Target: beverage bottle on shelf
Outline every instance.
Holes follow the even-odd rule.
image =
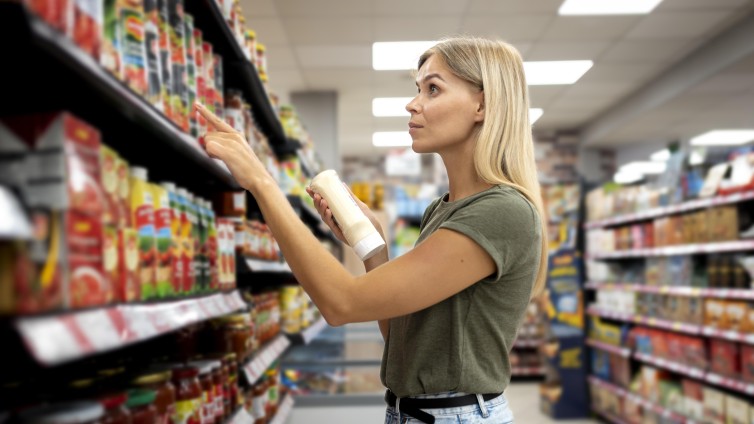
[[[181,256],[182,256],[181,227],[182,223],[181,220],[182,212],[179,198],[175,184],[168,182],[164,182],[160,185],[167,191],[170,210],[170,235],[171,235],[169,252],[171,268],[170,281],[173,294],[180,294],[183,290],[183,283],[185,270]]]
[[[190,203],[188,198],[189,194],[184,188],[177,188],[177,193],[180,206],[181,216],[180,243],[181,241],[181,259],[184,275],[182,286],[182,292],[185,294],[190,294],[194,292],[195,282],[195,270],[193,265],[194,255],[193,220],[191,216]]]
[[[193,284],[192,289],[192,293],[196,293],[202,291],[201,279],[199,227],[199,222],[198,211],[195,202],[195,198],[193,194],[187,191],[187,216],[190,223],[190,229],[188,246],[190,246],[191,252],[190,256],[191,260],[191,272]]]
[[[131,208],[134,225],[138,235],[139,259],[139,269],[140,291],[142,300],[150,299],[156,295],[155,281],[156,259],[154,203],[152,191],[147,180],[147,169],[133,166],[131,170],[130,186],[131,198]]]
[[[334,170],[326,170],[314,177],[311,183],[312,189],[326,200],[349,245],[353,248],[362,261],[370,258],[385,247],[385,241],[369,220],[360,209],[346,189]]]

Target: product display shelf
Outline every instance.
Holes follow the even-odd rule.
[[[322,220],[318,212],[311,206],[303,201],[300,197],[292,195],[287,195],[288,199],[291,204],[305,223],[314,231],[315,235],[321,238],[326,238],[335,243],[336,245],[340,243],[326,224]]]
[[[725,196],[718,196],[710,198],[694,200],[671,206],[654,208],[646,211],[622,215],[597,221],[586,222],[583,226],[587,229],[598,228],[627,223],[644,220],[705,208],[742,202],[748,200],[754,199],[754,190]]]
[[[265,345],[249,360],[243,365],[243,371],[249,384],[253,384],[259,379],[275,360],[279,359],[283,353],[291,344],[288,338],[284,334],[280,334]]]
[[[194,138],[183,132],[160,112],[102,68],[96,60],[89,56],[69,39],[29,12],[21,2],[0,2],[0,37],[8,30],[14,35],[4,34],[19,42],[13,48],[27,49],[23,55],[43,55],[45,60],[53,60],[56,66],[61,66],[65,72],[62,84],[85,87],[93,92],[102,99],[95,102],[84,102],[84,96],[71,96],[65,107],[72,105],[83,110],[75,110],[88,120],[89,116],[98,116],[90,122],[104,132],[106,143],[125,153],[136,148],[134,140],[120,140],[117,128],[127,128],[129,134],[138,134],[140,139],[147,139],[154,142],[155,153],[172,153],[174,158],[179,158],[180,166],[205,172],[192,172],[172,179],[183,184],[186,179],[210,176],[226,187],[235,189],[239,187],[225,165],[218,160],[210,158]],[[139,163],[155,171],[160,168],[160,159],[143,155]],[[66,84],[66,79],[74,79],[74,84]],[[140,149],[147,150],[147,146],[142,144]],[[24,66],[23,62],[16,70]],[[29,79],[33,76],[30,70]]]
[[[705,336],[719,338],[727,340],[745,343],[754,345],[754,334],[750,333],[745,333],[737,331],[731,330],[723,330],[712,327],[706,326],[701,329],[701,334]]]
[[[542,345],[543,341],[540,339],[519,339],[521,340],[516,340],[513,347],[516,348],[537,348]]]
[[[693,378],[702,379],[707,375],[705,370],[662,358],[646,354],[639,352],[635,352],[633,356],[635,360],[645,363]]]
[[[266,273],[270,273],[291,274],[291,270],[289,265],[286,262],[272,261],[249,257],[241,257],[241,261],[247,267],[249,272]]]
[[[596,290],[629,291],[647,293],[664,294],[680,296],[717,298],[728,299],[754,300],[754,290],[748,289],[707,288],[679,286],[653,286],[640,283],[616,283],[588,282],[584,287],[585,289]]]
[[[223,57],[224,75],[227,81],[224,87],[240,89],[245,99],[250,103],[255,122],[259,125],[260,129],[268,138],[273,148],[286,144],[287,140],[284,133],[282,125],[268,97],[264,86],[254,65],[249,61],[223,16],[218,4],[215,0],[197,0],[185,2],[186,11],[194,16],[195,22],[195,27],[201,29],[204,39],[212,43],[216,53]]]
[[[606,343],[591,339],[587,339],[586,344],[593,348],[604,351],[619,355],[626,358],[631,356],[631,348],[617,346]]]
[[[286,333],[290,341],[291,345],[308,345],[315,338],[320,334],[327,325],[327,323],[323,316],[318,319],[308,327],[297,333]]]
[[[669,330],[694,335],[698,335],[702,333],[702,327],[698,325],[683,323],[684,322],[671,321],[648,317],[622,312],[608,311],[591,305],[587,310],[587,314],[619,321],[630,322],[647,326]]]
[[[292,395],[288,394],[283,397],[281,401],[276,414],[268,424],[285,424],[292,411],[294,404],[294,400]]]
[[[680,374],[705,381],[711,384],[750,395],[754,395],[754,384],[747,383],[743,381],[723,376],[694,367],[646,354],[636,352],[633,356],[635,360],[645,363]]]
[[[627,422],[621,419],[613,414],[603,411],[596,407],[597,406],[592,405],[591,409],[595,413],[608,422],[612,424],[627,424]]]
[[[588,259],[611,259],[632,258],[662,256],[685,255],[747,251],[754,250],[754,240],[736,240],[732,241],[711,243],[692,244],[688,244],[655,248],[636,249],[588,254]]]
[[[51,366],[144,341],[191,324],[225,315],[246,308],[247,304],[242,299],[238,291],[227,293],[218,293],[195,298],[147,304],[129,304],[40,316],[21,317],[16,319],[14,324],[32,355],[41,364]]]
[[[540,366],[530,367],[519,366],[515,366],[511,368],[511,373],[514,377],[518,376],[522,377],[535,376],[540,376],[545,374],[545,368]]]
[[[616,394],[626,399],[630,399],[639,404],[644,408],[650,410],[666,419],[672,420],[677,423],[693,424],[693,421],[673,411],[667,409],[657,404],[639,396],[625,389],[603,380],[593,375],[589,377],[589,382],[598,387]]]

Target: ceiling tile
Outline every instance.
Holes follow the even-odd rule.
[[[727,97],[731,94],[739,93],[744,90],[748,90],[754,87],[754,73],[738,73],[724,72],[705,81],[693,88],[690,92],[696,94],[704,93],[710,95],[714,95]]]
[[[270,73],[270,78],[269,83],[274,92],[281,94],[286,93],[286,94],[292,91],[306,89],[307,86],[300,72],[296,70],[279,70],[272,73]]]
[[[372,60],[371,55],[371,45],[318,45],[314,46],[300,46],[295,48],[298,59],[301,66],[306,69],[319,68],[362,68],[371,69]]]
[[[374,19],[374,33],[375,41],[430,41],[457,34],[461,24],[461,20],[460,16],[453,17],[433,16],[429,16],[419,24],[417,24],[417,18],[402,17],[379,17]]]
[[[675,62],[689,53],[698,45],[699,40],[695,39],[663,40],[652,39],[650,40],[622,40],[615,43],[599,57],[600,63],[666,63]]]
[[[247,19],[251,18],[270,17],[277,17],[277,12],[274,0],[240,0],[243,14]]]
[[[468,13],[472,14],[489,13],[499,13],[503,14],[522,13],[546,13],[555,16],[563,0],[472,0],[469,7]]]
[[[344,69],[309,69],[304,72],[304,77],[308,84],[313,89],[329,89],[350,90],[354,88],[365,87],[370,87],[371,91],[372,70]]]
[[[621,37],[640,21],[640,18],[633,16],[603,16],[597,17],[565,16],[557,17],[552,23],[544,34],[542,40],[547,41],[582,40],[600,40],[607,41],[616,39]]]
[[[275,18],[253,18],[247,19],[247,28],[252,29],[256,32],[257,40],[268,46],[283,45],[288,43],[288,38],[282,20]]]
[[[552,100],[553,100],[566,90],[567,86],[563,85],[554,85],[550,86],[530,86],[529,89],[530,107],[547,108]]]
[[[535,42],[525,55],[524,59],[530,61],[553,60],[584,60],[595,59],[610,45],[610,41],[580,41],[548,42]]]
[[[296,17],[294,18],[287,18],[283,20],[290,41],[295,44],[309,45],[324,44],[336,45],[344,42],[355,43],[370,43],[374,41],[373,30],[373,18],[354,18],[310,17],[306,18]]]
[[[679,39],[699,37],[707,34],[727,18],[735,11],[686,11],[684,12],[673,12],[653,13],[647,16],[643,19],[626,34],[626,39]]]
[[[309,0],[275,0],[275,6],[280,17],[306,17],[359,16],[365,17],[371,15],[372,11],[372,2],[364,0],[319,0],[315,1]]]
[[[628,64],[622,65],[602,64],[597,62],[577,83],[618,82],[642,82],[656,75],[666,67],[659,64]]]
[[[274,46],[266,50],[267,62],[269,73],[272,74],[280,70],[298,69],[299,65],[293,52],[289,47],[279,46]]]
[[[462,15],[468,7],[470,0],[413,0],[409,1],[403,0],[379,0],[373,2],[374,13],[378,16],[404,16],[417,15],[421,16],[432,15]]]
[[[460,31],[463,33],[467,33],[480,36],[493,36],[508,41],[523,40],[527,41],[539,38],[554,18],[548,15],[499,16],[494,16],[471,15],[463,19]]]
[[[753,4],[750,0],[716,0],[712,1],[708,0],[663,0],[654,11],[656,12],[687,10],[694,10],[705,9],[718,10],[728,8],[738,8]]]

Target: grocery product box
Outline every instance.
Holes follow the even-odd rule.
[[[744,381],[754,384],[754,345],[744,344],[741,347],[741,363],[742,377]]]
[[[188,99],[186,65],[185,25],[184,16],[184,0],[167,0],[168,14],[168,26],[170,45],[172,72],[171,76],[172,86],[172,90],[171,109],[174,122],[187,133],[188,129]]]
[[[142,1],[134,2],[120,3],[116,6],[117,20],[117,28],[116,32],[120,37],[117,44],[122,64],[122,79],[133,91],[142,96],[146,96],[148,92],[147,66],[147,56],[145,44],[145,17]]]
[[[176,294],[172,274],[174,270],[173,263],[175,258],[171,253],[172,239],[173,211],[171,207],[169,193],[166,189],[158,185],[150,184],[152,195],[154,211],[155,243],[156,248],[155,275],[155,281],[156,297],[161,298],[171,297]]]
[[[702,420],[704,417],[703,384],[693,380],[687,379],[683,379],[682,384],[684,403],[682,413],[693,420]]]
[[[748,402],[737,397],[729,395],[726,398],[726,409],[727,417],[726,424],[751,424],[752,416],[751,408]]]
[[[754,333],[754,302],[748,302],[745,315],[743,327],[743,332]]]
[[[712,208],[708,212],[708,233],[710,242],[717,242],[735,240],[739,239],[738,220],[738,212],[736,206],[721,206]]]
[[[194,32],[194,17],[185,13],[184,18],[185,26],[184,31],[186,55],[186,80],[187,102],[187,109],[188,131],[192,136],[197,137],[199,134],[197,124],[196,115],[193,111],[193,105],[197,98],[197,68],[195,54],[196,50]]]
[[[168,6],[168,0],[156,0],[159,37],[159,52],[161,76],[161,91],[162,107],[160,108],[171,121],[174,114],[172,114],[171,103],[173,89],[172,64],[170,37],[169,11]]]
[[[147,85],[145,99],[158,110],[163,110],[162,85],[163,87],[161,64],[160,35],[160,15],[157,0],[143,0],[144,16],[144,45],[146,73]]]
[[[704,325],[720,329],[727,329],[728,327],[726,317],[726,301],[717,299],[706,299],[704,305]]]
[[[704,422],[711,424],[725,424],[727,415],[726,410],[726,404],[725,400],[726,396],[723,392],[712,388],[708,386],[702,388],[703,393],[704,413]]]
[[[710,368],[712,372],[725,376],[733,378],[740,378],[741,374],[740,347],[738,343],[730,341],[718,339],[710,339],[710,357],[711,359]]]
[[[725,310],[724,312],[725,316],[724,320],[727,324],[727,328],[734,331],[746,331],[748,324],[749,303],[743,301],[727,301],[725,305]]]
[[[73,5],[73,20],[71,34],[72,39],[79,47],[96,60],[99,60],[102,41],[103,15],[103,0],[67,0],[59,3],[67,3],[72,1]],[[58,3],[53,1],[52,3]]]
[[[141,288],[139,264],[139,257],[138,234],[136,230],[132,228],[122,228],[118,230],[118,273],[119,279],[114,289],[116,300],[124,303],[137,301],[141,299]]]

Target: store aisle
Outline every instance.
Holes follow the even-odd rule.
[[[317,424],[321,423],[336,424],[350,424],[354,423],[371,424],[384,422],[384,406],[370,406],[366,407],[295,407],[287,424]],[[548,424],[557,422],[542,414],[539,408],[539,383],[513,383],[506,393],[515,415],[516,424]],[[591,424],[600,422],[595,420],[587,419],[579,420],[560,421],[570,424]]]

